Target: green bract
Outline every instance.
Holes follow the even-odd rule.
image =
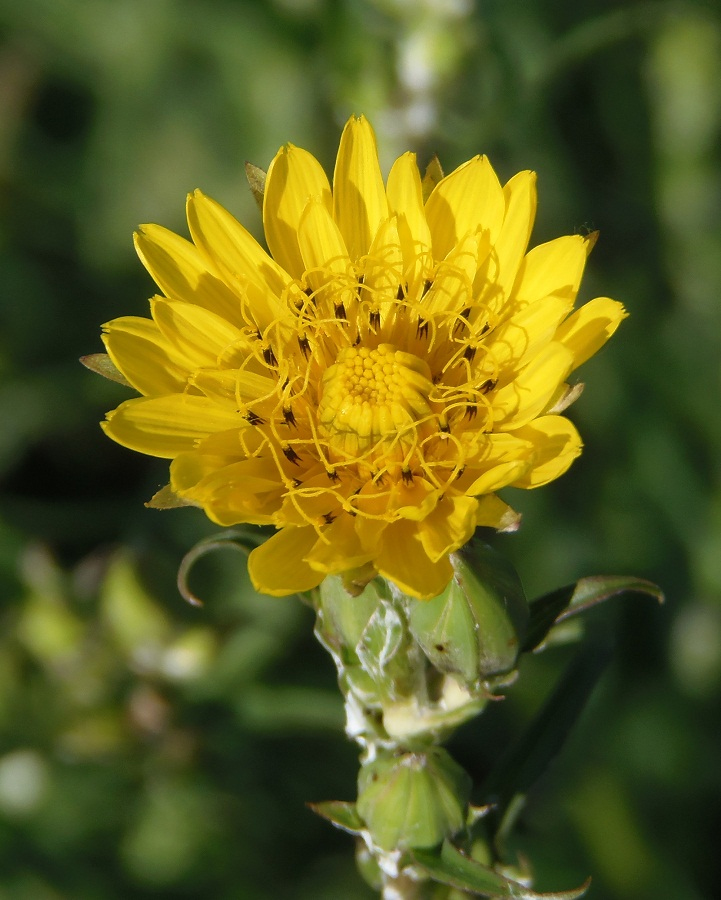
[[[462,551],[451,555],[454,575],[443,593],[429,601],[410,601],[410,629],[427,657],[439,671],[458,675],[469,685],[485,678],[509,672],[515,665],[528,619],[528,608],[522,586],[516,572],[506,560],[486,545],[474,541]]]
[[[431,848],[440,845],[444,839],[458,833],[465,825],[471,784],[469,776],[441,747],[435,747],[425,752],[396,755],[384,754],[360,769],[357,809],[367,828],[375,845],[382,850]]]

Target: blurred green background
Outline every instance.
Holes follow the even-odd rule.
[[[569,475],[543,491],[506,496],[525,516],[520,534],[492,539],[515,562],[531,596],[590,573],[635,574],[662,584],[668,603],[609,604],[588,618],[588,631],[615,641],[615,656],[576,732],[531,797],[516,840],[535,865],[539,889],[572,887],[593,873],[590,900],[704,900],[718,894],[721,821],[721,367],[721,3],[602,0],[238,0],[0,0],[0,258],[0,900],[152,898],[360,900],[374,896],[355,873],[351,840],[306,810],[304,801],[354,798],[357,753],[345,740],[333,666],[311,637],[312,614],[297,601],[257,597],[247,584],[243,556],[225,551],[200,562],[191,582],[208,602],[201,610],[186,606],[177,593],[174,574],[185,552],[214,529],[196,509],[157,512],[142,505],[166,480],[167,463],[140,457],[105,440],[96,423],[128,393],[80,368],[78,356],[100,350],[99,325],[117,315],[145,314],[153,286],[132,252],[131,233],[139,222],[158,222],[183,232],[184,194],[199,185],[260,234],[259,216],[243,176],[244,159],[266,167],[279,145],[290,139],[332,166],[341,126],[351,112],[367,114],[376,127],[385,170],[399,152],[439,153],[447,171],[477,152],[488,152],[502,179],[525,167],[539,172],[540,207],[533,243],[566,233],[601,230],[582,289],[582,300],[602,293],[623,301],[632,314],[608,347],[582,370],[587,389],[573,411],[587,447]],[[570,650],[560,649],[527,661],[508,698],[458,733],[451,748],[477,781],[538,707],[567,664]]]

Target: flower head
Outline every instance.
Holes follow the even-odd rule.
[[[437,596],[452,576],[449,554],[467,542],[478,525],[512,530],[519,518],[495,493],[508,485],[532,489],[560,476],[582,449],[574,424],[559,414],[578,393],[567,384],[568,375],[606,342],[625,314],[620,303],[601,297],[572,312],[592,236],[565,236],[526,252],[536,208],[535,174],[521,171],[503,187],[487,159],[479,155],[444,177],[435,163],[422,179],[412,152],[396,160],[384,185],[372,128],[362,116],[348,121],[341,138],[332,187],[316,158],[296,146],[285,145],[270,164],[263,197],[263,224],[270,254],[223,208],[198,190],[188,197],[187,214],[192,243],[157,225],[143,226],[135,236],[139,256],[163,293],[151,301],[152,319],[124,316],[105,325],[104,341],[113,364],[143,396],[126,402],[109,414],[103,428],[113,440],[141,452],[172,459],[169,487],[178,501],[199,506],[217,523],[273,525],[279,530],[249,556],[250,575],[259,591],[279,595],[311,589],[327,575],[360,568],[386,576],[413,597]]]

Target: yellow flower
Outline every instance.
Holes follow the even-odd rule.
[[[104,341],[113,364],[143,396],[126,402],[108,416],[103,428],[112,439],[139,452],[172,459],[169,487],[177,502],[198,505],[217,523],[273,525],[278,531],[250,555],[249,570],[256,589],[276,596],[313,588],[328,574],[357,569],[384,575],[413,597],[435,597],[452,576],[449,554],[467,542],[478,525],[513,530],[519,518],[494,492],[509,485],[531,489],[561,476],[582,449],[573,423],[559,414],[578,393],[565,382],[570,373],[604,344],[626,313],[618,302],[600,297],[571,312],[593,236],[565,236],[526,252],[536,208],[535,174],[522,171],[502,187],[487,158],[478,155],[444,178],[436,162],[422,180],[412,152],[396,159],[384,187],[372,126],[362,117],[349,120],[341,138],[332,187],[316,158],[289,143],[273,159],[264,185],[263,222],[270,256],[226,210],[198,190],[188,198],[187,213],[192,243],[157,225],[143,226],[135,236],[138,254],[163,293],[151,301],[152,319],[124,316],[105,325]]]

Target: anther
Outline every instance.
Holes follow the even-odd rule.
[[[272,346],[269,346],[263,349],[263,358],[267,365],[273,367],[277,367],[277,360],[274,353]]]
[[[464,351],[463,356],[468,362],[472,362],[475,356],[477,348],[475,346],[467,345]]]
[[[465,415],[470,419],[474,419],[478,411],[477,404],[470,404],[470,403],[466,405]]]
[[[380,328],[381,322],[380,310],[371,310],[369,314],[369,325],[372,331],[376,331]]]
[[[336,318],[343,320],[347,318],[345,306],[343,302],[338,303],[340,304],[335,305],[334,309]]]
[[[306,359],[310,356],[310,344],[306,336],[299,336],[298,341],[300,349]]]
[[[428,292],[432,286],[434,281],[427,279],[424,282],[424,284],[422,292],[421,297],[424,297]]]
[[[254,412],[249,411],[244,417],[249,424],[253,426],[257,426],[265,424],[265,420]]]
[[[331,512],[323,514],[323,519],[325,524],[329,525],[336,519],[336,515]]]
[[[469,306],[460,313],[454,327],[454,334],[458,332],[462,328],[468,325],[468,316],[470,315],[471,309]]]
[[[417,328],[417,338],[426,338],[428,335],[429,324],[428,320],[426,320],[419,318]]]
[[[493,379],[488,379],[480,385],[480,391],[484,394],[488,393],[495,388],[497,384],[497,380]]]
[[[404,288],[403,284],[399,284],[396,295],[396,300],[400,301],[404,300],[406,292]]]
[[[411,469],[403,467],[402,472],[402,477],[403,481],[406,485],[413,483],[413,474]]]
[[[330,481],[334,483],[338,483],[341,479],[334,468],[330,468],[326,469],[326,473]]]
[[[292,426],[296,426],[296,420],[292,408],[288,407],[283,409],[283,417],[286,425]]]
[[[291,463],[296,464],[300,461],[300,457],[291,446],[287,445],[282,447],[282,451],[284,455]]]

